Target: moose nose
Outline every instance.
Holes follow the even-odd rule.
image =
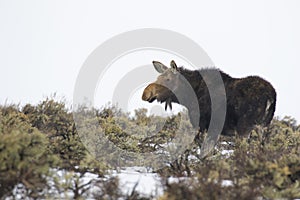
[[[147,101],[149,100],[152,94],[153,93],[145,90],[143,93],[142,98],[142,100]]]
[[[144,89],[142,97],[142,100],[147,101],[149,100],[152,94],[152,90],[151,87],[152,89],[152,84],[150,84]]]
[[[148,95],[144,92],[143,91],[142,100],[146,101],[148,99]]]
[[[156,91],[156,84],[154,83],[149,84],[145,89],[144,89],[142,97],[142,100],[147,101],[151,103],[152,102],[157,98]]]

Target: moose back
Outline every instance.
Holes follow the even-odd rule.
[[[224,125],[221,134],[224,135],[234,135],[247,136],[254,127],[256,125],[268,126],[272,119],[275,111],[276,101],[276,92],[272,85],[267,81],[257,76],[250,76],[243,78],[234,78],[216,68],[211,68],[196,70],[189,70],[182,67],[178,67],[174,61],[171,61],[170,68],[157,61],[153,61],[154,68],[160,73],[156,81],[150,84],[145,88],[141,99],[150,103],[156,100],[161,103],[165,102],[165,109],[169,108],[172,109],[172,103],[178,103],[184,106],[188,109],[190,120],[192,124],[195,128],[200,128],[201,133],[209,128],[211,117],[211,101],[210,92],[202,75],[209,71],[217,71],[221,75],[223,87],[225,88],[226,102],[226,115]],[[196,103],[198,104],[201,115],[197,119],[193,114],[195,103],[187,92],[188,88],[186,87],[191,87],[196,97]]]

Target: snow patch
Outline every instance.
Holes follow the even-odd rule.
[[[129,194],[134,190],[135,190],[140,194],[143,196],[152,196],[156,197],[161,195],[163,194],[162,185],[161,185],[159,176],[155,173],[147,173],[147,169],[143,167],[130,167],[123,169],[119,172],[113,171],[111,175],[119,178],[120,183],[120,187],[124,193],[125,194]]]

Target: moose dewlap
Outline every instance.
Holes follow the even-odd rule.
[[[256,125],[268,126],[272,119],[275,111],[276,101],[276,92],[272,85],[267,81],[257,76],[250,76],[243,78],[234,78],[218,69],[212,68],[202,69],[193,71],[177,66],[175,62],[171,60],[171,66],[170,68],[157,61],[153,61],[154,68],[160,73],[156,81],[150,84],[145,88],[141,99],[150,103],[156,100],[162,103],[165,102],[165,109],[169,108],[172,109],[172,103],[177,103],[185,106],[188,110],[191,123],[196,128],[200,128],[200,132],[208,129],[211,118],[211,98],[210,93],[203,75],[210,71],[218,72],[221,76],[222,80],[222,85],[225,89],[226,103],[226,115],[223,129],[221,134],[226,135],[232,135],[237,134],[243,136],[247,136],[254,127]],[[197,104],[200,115],[196,118],[193,112],[195,112],[195,104]],[[191,97],[191,93],[187,93],[191,87],[197,102]]]

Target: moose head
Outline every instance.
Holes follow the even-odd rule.
[[[168,105],[171,110],[172,110],[172,102],[178,103],[178,98],[176,97],[179,92],[182,92],[179,87],[182,87],[182,82],[184,82],[184,78],[180,73],[175,61],[172,60],[170,64],[170,68],[161,63],[157,61],[153,61],[153,65],[156,70],[156,71],[160,73],[156,81],[148,85],[145,89],[142,96],[142,100],[147,101],[151,103],[155,100],[162,103],[165,102],[165,110],[167,110]]]

